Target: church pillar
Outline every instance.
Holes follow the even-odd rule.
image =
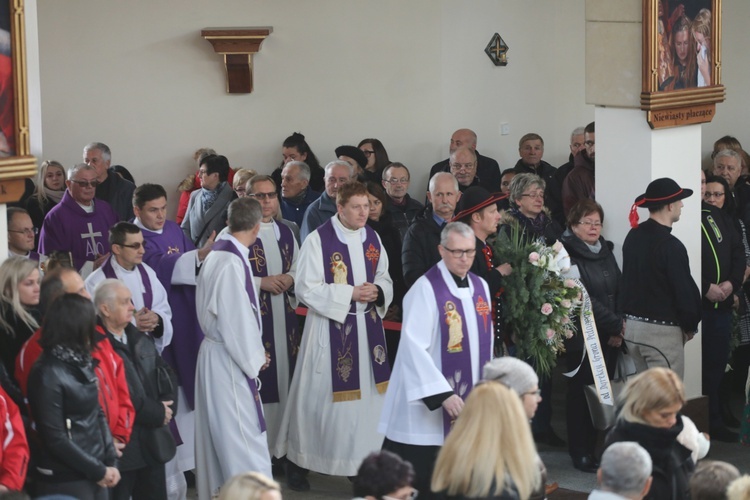
[[[673,234],[684,243],[688,251],[693,278],[699,284],[701,275],[700,202],[699,170],[701,166],[701,125],[694,125],[652,130],[646,120],[646,111],[640,110],[640,94],[642,87],[642,0],[586,0],[586,103],[595,105],[596,137],[596,199],[603,207],[605,214],[604,236],[615,243],[615,252],[621,264],[622,244],[629,230],[628,213],[635,198],[645,192],[647,186],[652,180],[663,177],[673,178],[681,187],[691,189],[696,193],[685,201],[680,221],[674,225]],[[700,337],[696,336],[686,347],[685,385],[688,398],[701,396],[701,360]],[[648,210],[638,209],[641,222],[648,217]]]

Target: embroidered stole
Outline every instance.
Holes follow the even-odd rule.
[[[357,400],[361,398],[358,346],[357,302],[352,301],[349,312],[343,324],[329,319],[332,384],[334,402]],[[352,264],[347,244],[341,242],[330,219],[317,229],[320,237],[325,280],[328,284],[347,284],[354,286]],[[370,303],[368,311],[363,312],[366,330],[365,335],[368,341],[370,361],[378,393],[383,394],[387,389],[390,376],[390,367],[388,363],[383,325],[374,303]],[[365,225],[366,238],[362,245],[366,262],[356,264],[365,266],[367,282],[374,283],[381,250],[380,242],[374,230]]]
[[[433,289],[437,303],[438,311],[442,311],[443,320],[439,322],[441,335],[440,343],[441,349],[441,370],[455,393],[465,400],[474,385],[471,357],[471,346],[468,340],[466,318],[461,299],[453,295],[444,280],[440,268],[436,265],[425,273]],[[475,310],[468,313],[476,315],[477,333],[479,353],[479,367],[484,366],[491,358],[492,326],[490,301],[485,292],[481,279],[470,272],[468,276],[474,289],[472,300]],[[443,410],[444,436],[448,434],[455,421]]]
[[[144,289],[142,296],[143,296],[144,306],[151,311],[153,303],[153,293],[149,277],[147,272],[143,265],[139,263],[136,267],[139,272]],[[111,263],[112,257],[111,255],[105,262],[102,267],[102,270],[106,278],[111,279],[118,279]]]
[[[215,242],[212,248],[213,251],[224,251],[234,254],[242,260],[245,277],[246,292],[259,329],[261,327],[261,323],[256,305],[256,298],[252,276],[249,269],[248,264],[244,262],[244,258],[231,240],[220,240]],[[260,427],[261,432],[266,432],[266,424],[262,409],[262,404],[256,382],[246,375],[246,379],[253,396]]]
[[[283,296],[286,327],[286,355],[288,360],[291,380],[300,343],[300,338],[296,313],[290,304],[288,292],[284,292]],[[262,338],[265,349],[276,357],[273,313],[271,300],[272,293],[260,290],[259,296],[262,326]],[[265,242],[269,244],[278,244],[282,260],[282,268],[280,274],[288,273],[293,263],[294,249],[294,236],[291,230],[286,225],[273,221],[279,231],[279,237],[278,242]],[[276,367],[260,372],[261,387],[260,391],[263,403],[276,403],[280,401],[278,385],[278,375]],[[248,260],[253,269],[253,276],[264,277],[269,276],[263,241],[259,237],[249,248],[250,252]]]

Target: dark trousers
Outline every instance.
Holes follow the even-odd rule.
[[[539,404],[531,423],[532,430],[535,435],[542,435],[552,431],[551,423],[552,413],[552,375],[545,377],[539,376],[539,388],[541,392],[541,396],[542,400]]]
[[[81,500],[108,500],[109,496],[107,489],[92,481],[86,480],[77,480],[79,481],[54,482],[36,481],[34,488],[35,492],[35,497],[59,495],[66,495]]]
[[[723,426],[720,409],[719,390],[729,356],[732,321],[731,311],[725,310],[708,309],[704,308],[702,312],[702,358],[703,394],[709,397],[709,419],[711,427],[719,427]]]
[[[584,391],[584,387],[594,382],[588,359],[587,357],[574,377],[568,378],[568,388],[566,402],[567,435],[570,457],[594,456],[597,434],[592,422]],[[567,371],[573,370],[580,365],[582,352],[578,351],[569,351],[566,355],[566,365]]]
[[[414,468],[415,476],[412,486],[419,491],[419,498],[424,498],[428,499],[432,498],[430,483],[437,456],[441,448],[440,446],[430,446],[410,445],[392,441],[385,437],[382,449],[399,455],[402,459],[410,462]]]
[[[131,498],[139,500],[167,500],[165,465],[155,465],[129,471],[121,471],[121,479],[115,488],[112,489],[111,500],[127,500]]]

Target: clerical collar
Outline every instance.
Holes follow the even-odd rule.
[[[119,263],[116,258],[117,257],[113,255],[110,257],[110,261],[114,268],[118,269],[126,273],[131,273],[135,271],[136,271],[137,265],[132,268],[134,269],[128,269],[121,265]]]
[[[92,198],[91,204],[87,206],[80,203],[74,200],[76,204],[82,208],[85,212],[89,213],[93,213],[95,209],[94,205],[94,201]]]
[[[468,275],[463,278],[461,278],[455,274],[449,271],[449,272],[451,276],[454,280],[458,288],[469,288]]]
[[[140,228],[140,229],[158,234],[162,234],[164,229],[164,228],[156,230],[152,230],[148,228],[145,227],[140,219],[136,217],[134,220],[134,224]]]

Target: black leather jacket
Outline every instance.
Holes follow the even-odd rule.
[[[599,337],[602,343],[606,343],[610,336],[619,334],[622,329],[622,320],[623,316],[618,310],[618,295],[621,272],[612,252],[611,243],[600,237],[601,248],[599,253],[592,252],[585,243],[568,229],[560,238],[571,258],[571,263],[577,266],[580,274],[580,278],[589,294],[592,304],[592,308]],[[566,343],[566,349],[570,351],[579,351],[583,349],[583,336],[579,334]]]
[[[683,429],[683,423],[679,414],[676,425],[669,429],[664,429],[618,419],[616,424],[610,432],[606,439],[605,446],[622,441],[634,441],[641,445],[651,456],[653,464],[652,475],[653,479],[651,488],[645,500],[682,500],[690,498],[689,489],[689,479],[693,472],[695,467],[691,457],[691,452],[677,441],[677,437]]]
[[[99,481],[105,476],[106,466],[115,466],[116,456],[111,435],[102,409],[99,403],[97,378],[92,366],[80,366],[64,361],[45,351],[33,366],[28,381],[28,397],[32,414],[41,443],[36,468],[40,479],[53,482],[77,480]]]
[[[162,401],[174,401],[170,408],[176,413],[177,409],[177,379],[170,367],[159,355],[151,338],[137,329],[134,325],[128,324],[125,330],[127,345],[120,341],[111,333],[106,331],[113,349],[123,360],[126,378],[130,395],[136,414],[131,438],[124,450],[119,465],[121,470],[133,470],[155,464],[145,445],[144,440],[149,438],[149,434],[143,432],[145,428],[153,428],[162,427],[164,423],[165,411]]]
[[[442,228],[434,221],[432,205],[428,205],[409,228],[406,233],[403,240],[401,259],[404,279],[407,290],[428,270],[441,260],[438,250]]]

